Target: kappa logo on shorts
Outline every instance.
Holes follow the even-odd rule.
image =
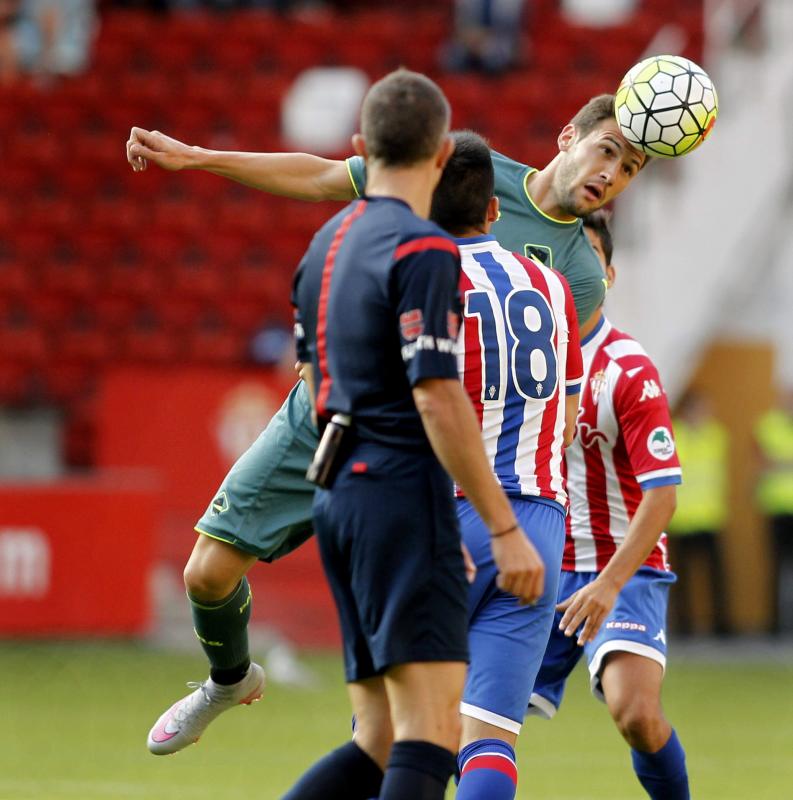
[[[229,503],[227,495],[225,491],[223,491],[214,498],[211,504],[211,509],[213,514],[219,514],[223,513],[229,509]]]
[[[402,313],[399,318],[400,328],[403,338],[409,341],[415,340],[423,333],[423,315],[421,309],[415,309]]]
[[[640,623],[627,621],[610,621],[605,625],[606,629],[624,630],[646,632],[646,626]]]

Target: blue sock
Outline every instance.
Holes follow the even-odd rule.
[[[443,800],[449,779],[454,772],[456,762],[454,754],[442,747],[426,741],[403,741],[394,742],[386,769],[380,793],[380,800],[403,800],[407,798],[414,800]]]
[[[689,800],[690,796],[684,751],[674,729],[668,741],[657,753],[648,753],[632,750],[633,768],[640,782],[652,800]]]
[[[493,738],[479,740],[468,745],[461,750],[458,756],[458,765],[460,776],[455,800],[473,800],[477,798],[488,798],[488,800],[514,800],[517,786],[517,772],[514,749],[507,743],[498,739]]]

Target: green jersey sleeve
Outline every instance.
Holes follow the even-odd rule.
[[[366,171],[365,162],[363,158],[359,156],[354,156],[346,159],[347,171],[357,198],[364,194],[366,182]]]

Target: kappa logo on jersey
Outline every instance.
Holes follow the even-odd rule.
[[[664,392],[654,379],[649,379],[644,381],[642,394],[640,398],[639,402],[644,402],[649,399],[654,399],[660,397]]]
[[[223,491],[214,498],[211,504],[212,513],[217,514],[221,514],[229,509],[229,503],[227,495],[225,491]]]
[[[607,441],[607,436],[602,432],[591,426],[587,423],[581,421],[578,425],[578,437],[583,447],[590,448],[594,446],[597,441]]]
[[[457,339],[460,327],[460,319],[458,314],[451,312],[447,312],[447,327],[450,339]]]
[[[409,341],[415,340],[423,333],[423,315],[421,309],[414,309],[401,314],[399,318],[400,328],[403,338]]]
[[[675,454],[675,445],[670,431],[665,427],[656,427],[650,434],[647,440],[647,445],[648,451],[654,458],[664,461],[669,460]]]
[[[590,380],[590,385],[593,404],[597,405],[600,393],[602,392],[606,384],[606,378],[605,371],[602,369],[596,372],[594,376]]]

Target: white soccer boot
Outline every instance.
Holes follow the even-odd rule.
[[[241,704],[250,704],[261,698],[265,682],[265,673],[261,666],[252,662],[245,676],[241,681],[231,685],[219,685],[210,678],[200,683],[190,682],[186,685],[195,690],[177,702],[161,715],[148,734],[147,745],[151,753],[158,755],[172,754],[197,741],[211,722],[220,714],[233,706]]]

